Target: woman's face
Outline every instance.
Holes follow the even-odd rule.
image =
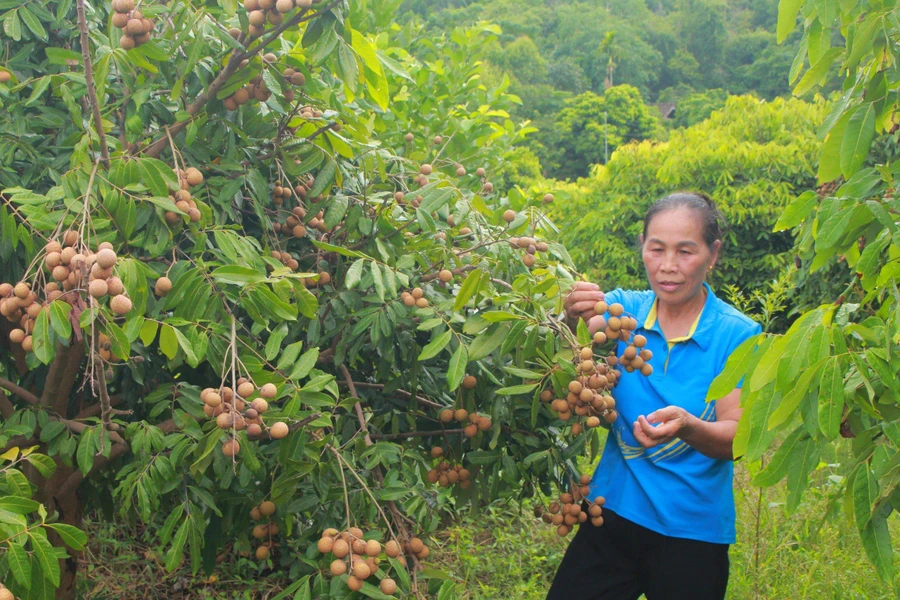
[[[715,263],[721,242],[717,240],[711,250],[704,241],[701,219],[695,210],[688,208],[676,208],[659,213],[652,218],[642,243],[642,256],[651,287],[661,302],[673,305],[681,305],[691,301],[700,293],[705,276]]]

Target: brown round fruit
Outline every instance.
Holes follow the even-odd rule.
[[[334,546],[334,539],[326,536],[327,537],[323,537],[318,541],[317,546],[318,551],[323,554],[326,554],[331,552]]]
[[[229,439],[224,443],[222,447],[222,451],[225,456],[233,457],[239,454],[240,450],[240,446],[238,442],[233,439]]]
[[[90,295],[95,298],[100,298],[106,295],[108,291],[108,285],[105,279],[97,279],[90,282],[88,289]]]
[[[131,311],[132,307],[132,302],[128,297],[122,294],[120,294],[113,297],[110,302],[110,307],[115,314],[122,316]]]
[[[433,173],[433,169],[432,165],[425,163],[427,164],[422,164],[420,168],[420,173],[425,176],[431,175]]]
[[[276,397],[277,393],[277,387],[272,383],[266,383],[260,388],[259,392],[261,397],[267,399],[272,399]],[[262,410],[258,412],[263,412]]]
[[[117,263],[117,254],[111,249],[105,248],[96,253],[96,262],[103,268],[112,268]]]
[[[167,277],[163,276],[158,279],[155,285],[155,291],[157,295],[161,296],[165,296],[172,288],[172,284],[171,280]]]
[[[258,560],[265,560],[270,556],[270,551],[268,546],[262,545],[256,549],[255,555]]]
[[[401,554],[401,550],[400,546],[398,542],[394,540],[389,540],[385,545],[385,552],[389,558],[396,558]]]
[[[445,283],[449,283],[453,278],[453,274],[450,270],[444,269],[439,272],[438,278],[441,282]]]
[[[283,422],[277,422],[270,427],[269,432],[273,439],[282,439],[287,436],[289,432],[289,428],[287,424]]]
[[[375,557],[381,554],[382,548],[381,544],[376,540],[368,540],[365,545],[365,554],[370,557]]]
[[[420,539],[414,536],[409,543],[409,548],[413,553],[418,554],[425,548],[424,542]]]
[[[477,384],[477,378],[471,375],[468,375],[463,378],[462,384],[461,384],[464,389],[470,390],[475,388]]]
[[[385,594],[390,595],[394,594],[397,590],[397,584],[393,579],[389,578],[385,578],[381,580],[379,586],[380,590]]]
[[[347,585],[350,590],[355,592],[361,590],[363,585],[363,581],[354,575],[350,575],[347,580]]]
[[[350,552],[350,547],[348,542],[342,539],[339,539],[334,542],[332,550],[333,554],[338,558],[343,558],[347,556]]]
[[[511,223],[516,218],[516,214],[513,210],[509,209],[503,213],[503,220],[508,223]]]
[[[259,506],[260,511],[263,516],[269,516],[273,515],[276,511],[276,505],[271,501],[263,501]]]
[[[338,559],[331,562],[330,569],[332,575],[337,576],[341,576],[347,572],[347,566],[345,561]]]

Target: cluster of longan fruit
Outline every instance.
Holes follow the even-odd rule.
[[[535,254],[538,252],[546,252],[550,249],[548,242],[536,240],[534,237],[522,236],[524,237],[513,237],[509,239],[509,243],[512,248],[526,250],[522,257],[523,264],[527,267],[532,267],[536,262],[536,258]]]
[[[306,208],[300,206],[296,206],[291,211],[283,223],[273,222],[273,233],[298,238],[306,237],[307,231],[303,221],[307,214]]]
[[[260,75],[252,79],[243,87],[237,89],[223,101],[226,110],[233,111],[239,107],[253,99],[262,102],[267,101],[271,95],[270,91]]]
[[[124,32],[120,40],[120,45],[123,49],[128,50],[141,45],[149,41],[154,26],[152,20],[145,18],[140,10],[136,10],[134,0],[112,0],[111,8],[115,11],[112,17],[112,24]]]
[[[109,296],[109,307],[118,317],[127,314],[132,308],[132,303],[125,291],[121,279],[112,274],[118,258],[110,242],[102,242],[95,253],[79,242],[78,234],[74,231],[67,231],[63,236],[63,243],[51,240],[44,248],[44,264],[53,280],[44,284],[42,301],[30,282],[22,281],[15,284],[5,283],[0,284],[0,314],[20,326],[10,331],[10,340],[14,343],[21,344],[24,350],[31,351],[34,345],[31,337],[36,319],[46,305],[58,299],[71,303],[79,293],[85,292],[98,301]]]
[[[617,303],[607,306],[607,302],[601,301],[594,306],[598,314],[604,314],[608,311],[610,316],[607,322],[607,326],[603,332],[598,331],[594,335],[594,342],[599,344],[611,340],[630,342],[617,360],[627,372],[640,371],[642,375],[649,376],[654,371],[648,361],[652,358],[652,352],[644,347],[647,341],[644,335],[634,335],[632,340],[632,333],[638,326],[637,320],[633,317],[624,315],[624,309],[622,305]]]
[[[411,292],[403,291],[401,294],[401,299],[405,306],[410,307],[425,308],[429,306],[429,302],[424,296],[424,290],[420,287],[416,287],[411,290]]]
[[[277,524],[271,518],[276,511],[276,505],[270,501],[264,501],[249,511],[252,520],[259,521],[265,518],[268,522],[255,525],[252,534],[253,538],[262,542],[255,550],[255,557],[261,561],[266,560],[269,556],[273,546],[272,537],[278,534],[280,530]]]
[[[285,251],[275,250],[271,250],[270,256],[281,262],[284,265],[296,272],[299,268],[299,261],[296,259],[289,253]]]
[[[405,195],[403,191],[398,191],[394,193],[394,200],[400,205],[405,205]],[[408,203],[414,208],[419,208],[424,198],[419,194]]]
[[[342,533],[333,528],[326,529],[317,543],[317,549],[322,555],[332,554],[334,558],[329,567],[330,574],[338,577],[348,573],[347,584],[352,591],[360,591],[364,581],[378,572],[382,554],[397,560],[405,567],[406,563],[400,543],[395,540],[390,540],[383,545],[375,539],[365,539],[366,534],[359,527],[352,527]],[[393,579],[383,576],[379,586],[382,592],[390,595],[396,593],[397,585]],[[414,546],[420,550],[414,553],[422,559],[428,555],[427,548],[419,538],[413,538],[409,544],[410,549]]]
[[[492,421],[490,417],[474,412],[470,413],[463,408],[459,408],[455,410],[447,408],[441,411],[439,418],[442,423],[447,424],[455,420],[459,423],[465,425],[463,429],[465,436],[469,438],[475,437],[479,431],[487,431],[491,429],[492,425]],[[474,388],[475,382],[475,377],[470,375],[463,379],[464,389],[470,389]],[[471,378],[467,383],[466,378]]]
[[[307,121],[315,119],[320,119],[324,117],[324,112],[312,106],[306,106],[301,107],[299,114],[300,117]]]
[[[184,170],[176,169],[180,189],[169,197],[178,209],[187,214],[191,222],[197,222],[202,218],[197,204],[189,192],[190,187],[202,184],[204,180],[202,173],[197,169],[192,166]],[[169,225],[175,225],[182,222],[183,216],[172,211],[165,211],[164,218]]]
[[[470,488],[472,483],[470,470],[466,469],[461,465],[454,465],[444,460],[439,460],[436,466],[427,472],[426,479],[433,484],[437,484],[441,487],[447,487],[451,485],[458,485],[465,490]],[[430,453],[432,458],[440,459],[443,455],[443,449],[438,446],[432,448]]]
[[[561,537],[568,535],[576,523],[584,523],[590,519],[592,525],[598,527],[603,525],[602,508],[605,504],[605,498],[599,496],[592,501],[587,501],[587,511],[582,504],[590,493],[589,485],[591,477],[583,474],[580,479],[580,486],[573,486],[571,492],[560,494],[558,501],[551,502],[545,511],[543,506],[539,505],[535,507],[534,515],[544,522],[557,527],[557,534]]]
[[[277,397],[277,387],[272,383],[265,384],[258,389],[248,378],[242,377],[237,380],[237,395],[230,386],[223,386],[218,389],[206,388],[200,393],[200,398],[204,403],[204,413],[209,417],[214,418],[218,427],[223,430],[234,431],[246,430],[249,438],[254,439],[262,436],[265,425],[261,417],[268,409],[268,401]],[[290,432],[287,423],[279,421],[266,428],[268,435],[273,439],[282,439]],[[235,457],[240,451],[240,444],[233,436],[223,443],[222,451],[226,456]],[[257,392],[259,397],[250,400]]]
[[[258,37],[264,32],[266,23],[276,27],[284,21],[284,15],[295,8],[308,9],[312,6],[314,0],[244,0],[243,5],[246,11],[249,24],[249,36]]]

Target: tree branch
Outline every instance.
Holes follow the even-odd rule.
[[[9,418],[15,411],[14,407],[8,398],[5,392],[0,388],[0,416],[2,416],[4,420]]]
[[[411,392],[401,389],[396,389],[393,393],[406,398],[415,398],[416,401],[425,406],[442,409],[448,407],[440,404],[421,396],[412,394]],[[382,384],[362,382],[353,382],[356,387],[361,388],[382,389],[386,386]],[[338,382],[339,384],[346,386],[347,384],[343,382]]]
[[[100,471],[109,463],[113,460],[125,454],[130,448],[127,443],[114,443],[111,449],[109,458],[102,455],[96,456],[88,477]],[[56,493],[56,498],[63,498],[73,493],[84,479],[80,470],[76,469],[68,478]]]
[[[76,0],[82,57],[84,64],[84,72],[86,81],[87,95],[92,108],[94,124],[99,139],[101,156],[105,166],[109,168],[109,153],[105,133],[103,129],[99,103],[94,83],[92,62],[90,52],[90,44],[85,14],[84,0]]]
[[[0,386],[20,397],[30,404],[35,405],[40,404],[40,399],[32,393],[25,389],[4,378],[0,378]]]
[[[464,433],[464,429],[448,429],[444,430],[420,431],[393,434],[373,434],[370,436],[374,439],[385,440],[402,439],[420,437],[431,437],[455,434],[460,434]]]

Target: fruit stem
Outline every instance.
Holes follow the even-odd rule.
[[[84,71],[88,98],[92,108],[94,126],[99,139],[101,155],[104,165],[109,169],[109,153],[105,133],[103,129],[99,104],[94,84],[93,69],[90,51],[90,44],[85,14],[84,0],[77,0],[77,14],[80,36],[81,52],[84,64]]]

